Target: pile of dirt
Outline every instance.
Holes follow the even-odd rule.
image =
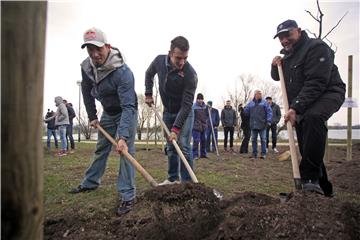
[[[339,190],[347,192],[360,194],[360,185],[358,181],[358,179],[360,175],[360,161],[358,160],[352,160],[350,161],[345,161],[339,166],[329,171],[329,176],[334,186]]]

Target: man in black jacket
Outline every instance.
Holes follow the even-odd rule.
[[[278,153],[278,151],[276,147],[277,141],[277,125],[279,122],[281,118],[281,113],[279,105],[277,105],[274,101],[273,103],[272,97],[269,96],[265,98],[269,106],[271,107],[272,111],[272,118],[271,125],[267,127],[266,134],[266,146],[268,149],[269,145],[269,139],[270,131],[271,129],[272,141],[272,150],[276,153]]]
[[[328,180],[325,166],[323,160],[324,155],[327,131],[325,123],[341,106],[345,97],[345,85],[341,79],[337,67],[334,63],[334,53],[326,43],[319,39],[310,39],[304,30],[303,32],[294,20],[288,20],[277,26],[277,32],[274,38],[278,37],[283,48],[280,53],[284,54],[284,57],[277,56],[272,60],[271,75],[274,80],[279,80],[277,65],[281,64],[284,70],[285,85],[289,103],[289,109],[285,114],[285,122],[290,121],[292,125],[296,128],[297,137],[302,158],[300,166],[300,172],[304,190],[314,192],[323,193],[327,196],[332,196],[333,192],[332,185]]]

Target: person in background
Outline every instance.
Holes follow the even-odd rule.
[[[194,120],[192,133],[193,141],[193,148],[192,150],[193,158],[196,159],[199,157],[199,144],[200,146],[200,158],[207,158],[206,145],[206,140],[207,142],[206,135],[207,123],[208,117],[206,105],[204,102],[204,98],[203,94],[199,93],[197,96],[196,101],[193,105],[194,116]]]
[[[66,133],[67,145],[67,149],[69,153],[74,153],[75,147],[75,142],[73,136],[73,119],[76,117],[75,112],[73,108],[72,103],[68,103],[67,100],[64,99],[63,101],[68,111],[69,119],[69,124],[67,127]],[[68,139],[70,143],[71,150],[69,152],[69,148]]]
[[[95,128],[99,125],[113,138],[116,139],[116,150],[119,154],[124,151],[134,156],[135,152],[135,140],[137,121],[137,96],[134,88],[135,82],[133,74],[131,70],[124,61],[123,54],[116,48],[111,46],[107,40],[104,32],[97,28],[91,28],[84,32],[84,42],[81,47],[87,50],[88,56],[81,64],[82,80],[81,84],[84,102],[91,126]],[[105,171],[108,158],[112,148],[112,143],[99,131],[95,152],[93,157],[93,161],[87,170],[84,178],[80,185],[69,192],[75,194],[97,189],[101,182],[101,178]],[[135,169],[128,159],[121,154],[119,158],[120,163],[119,166],[117,182],[117,189],[120,199],[120,203],[117,209],[117,215],[122,216],[130,211],[134,208],[136,195],[135,174]],[[101,102],[103,109],[100,121],[98,120],[95,99]]]
[[[260,135],[261,145],[261,154],[260,159],[266,159],[266,131],[267,127],[271,125],[272,117],[272,112],[271,108],[266,101],[262,99],[262,94],[260,90],[255,90],[253,100],[251,101],[245,106],[244,111],[245,115],[249,116],[252,141],[252,149],[253,147],[252,158],[256,159],[258,154],[257,143],[257,136]]]
[[[287,20],[278,25],[274,39],[278,38],[283,48],[280,53],[285,55],[283,57],[275,56],[271,65],[271,75],[274,80],[278,81],[280,79],[277,66],[282,65],[284,72],[284,77],[289,104],[289,109],[285,114],[285,122],[289,121],[295,127],[300,151],[302,158],[300,165],[300,174],[304,190],[332,196],[333,192],[332,184],[328,180],[326,169],[323,160],[325,149],[327,130],[325,122],[332,116],[332,114],[338,111],[344,101],[346,88],[344,83],[341,78],[337,67],[334,63],[334,52],[325,42],[320,39],[312,39],[308,37],[307,33],[299,28],[295,20]]]
[[[230,148],[230,152],[234,152],[233,147],[233,143],[234,129],[236,125],[237,118],[236,115],[236,111],[232,108],[230,100],[227,100],[223,110],[221,112],[221,122],[224,129],[224,151],[227,152],[229,151],[227,147],[228,140],[229,134],[230,136],[230,144],[229,142]]]
[[[187,60],[189,51],[189,42],[184,36],[177,36],[171,42],[170,49],[167,55],[158,55],[153,61],[148,68],[145,75],[145,103],[151,106],[154,104],[153,95],[154,75],[158,76],[160,96],[164,107],[163,120],[166,125],[171,131],[166,147],[168,159],[168,178],[160,184],[170,184],[179,182],[179,171],[180,169],[181,181],[191,181],[191,178],[182,160],[179,168],[179,156],[171,140],[177,140],[182,151],[191,168],[193,168],[193,159],[192,155],[191,142],[193,123],[193,116],[192,107],[197,86],[197,75],[194,69]]]
[[[239,104],[238,109],[241,119],[241,124],[240,126],[243,132],[243,139],[240,148],[240,154],[244,153],[248,153],[248,147],[251,134],[250,125],[250,121],[249,116],[246,115],[242,104]]]
[[[49,108],[48,111],[44,119],[50,119],[50,120],[45,120],[45,121],[47,125],[47,149],[50,150],[51,148],[51,136],[55,137],[54,138],[54,143],[56,150],[58,147],[58,141],[56,131],[55,122],[55,118],[52,118],[51,120],[50,118],[56,114],[51,110],[51,112]]]
[[[272,97],[269,96],[265,98],[269,106],[271,107],[272,111],[272,118],[271,125],[267,127],[266,134],[266,147],[268,150],[269,146],[269,133],[271,129],[272,141],[272,150],[276,153],[278,153],[278,151],[276,147],[277,141],[277,125],[279,122],[281,118],[281,113],[279,105],[277,105],[274,101],[273,103]]]
[[[207,121],[206,138],[207,142],[206,143],[206,151],[209,152],[214,152],[216,148],[215,147],[215,143],[218,147],[218,127],[220,122],[220,118],[218,109],[212,107],[213,104],[212,101],[208,101],[207,104]],[[212,124],[213,130],[212,132],[211,126],[211,123],[212,121]],[[213,132],[214,131],[214,135],[216,136],[213,136]],[[211,122],[210,122],[210,116],[211,118]],[[210,115],[209,117],[209,113],[210,111]],[[210,146],[211,144],[211,148],[210,150]]]

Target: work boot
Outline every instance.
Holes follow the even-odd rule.
[[[120,216],[121,216],[131,211],[135,203],[135,199],[131,199],[133,200],[125,201],[121,201],[120,205],[117,210],[117,215]]]
[[[324,195],[324,193],[319,184],[319,181],[317,180],[302,180],[303,190],[303,191],[308,192],[314,192],[319,194]]]
[[[70,190],[69,193],[73,194],[77,194],[83,192],[96,190],[98,188],[96,187],[90,188],[81,186],[80,184],[79,186]]]

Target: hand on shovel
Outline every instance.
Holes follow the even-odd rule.
[[[117,144],[116,149],[116,150],[118,153],[122,153],[124,151],[128,152],[128,148],[125,140],[124,139],[120,139]]]

